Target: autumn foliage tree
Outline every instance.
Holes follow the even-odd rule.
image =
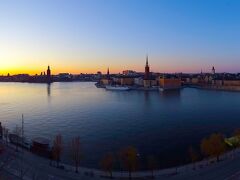
[[[111,179],[113,177],[112,174],[113,169],[115,160],[114,155],[111,153],[109,153],[105,155],[101,161],[100,164],[103,170],[109,173]]]
[[[147,162],[148,170],[152,171],[151,172],[152,179],[153,177],[154,179],[154,170],[158,169],[157,168],[158,163],[156,159],[156,157],[152,156],[148,156],[147,158]]]
[[[217,161],[219,161],[219,156],[225,152],[227,147],[224,141],[224,136],[222,134],[218,133],[217,134],[213,134],[209,136],[211,137],[205,138],[203,139],[201,143],[201,150],[204,155],[210,157],[217,157]]]
[[[189,155],[192,163],[194,163],[194,169],[195,167],[195,162],[197,162],[200,158],[200,156],[198,152],[191,146],[189,149]]]
[[[128,171],[129,173],[129,179],[132,179],[132,172],[136,170],[137,160],[137,152],[136,148],[135,148],[131,146],[130,146],[126,148],[125,148],[120,151],[120,159],[121,159],[124,166]]]
[[[240,128],[239,128],[235,130],[233,134],[235,136],[236,136],[240,137]]]
[[[61,159],[62,150],[63,150],[62,138],[61,134],[58,134],[55,138],[53,142],[53,145],[52,149],[53,159],[56,160],[57,164],[58,168],[59,167],[59,163]]]
[[[239,128],[235,130],[233,134],[233,135],[235,139],[234,144],[233,142],[233,147],[236,148],[240,147],[240,128]]]
[[[75,168],[75,172],[78,173],[78,170],[80,163],[82,155],[81,152],[81,148],[80,137],[77,137],[72,139],[71,146],[69,147],[71,147],[70,151],[73,162],[74,160]]]

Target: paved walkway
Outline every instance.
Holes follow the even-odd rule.
[[[240,179],[240,172],[239,174],[240,168],[240,158],[239,156],[232,159],[225,160],[208,166],[198,170],[194,170],[179,174],[173,177],[170,177],[164,179],[175,180],[188,180],[186,179],[193,180],[235,180]]]
[[[25,150],[22,157],[22,152],[15,152],[14,146],[10,146],[0,157],[0,175],[3,175],[3,177],[11,177],[8,179],[20,179],[20,172],[24,173],[23,179],[28,180],[28,179],[45,180],[88,180],[92,179],[93,180],[104,179],[99,176],[106,174],[102,171],[85,168],[81,168],[80,171],[82,171],[78,174],[73,171],[74,167],[66,166],[65,170],[62,170],[55,167],[49,165],[49,160],[37,156]],[[223,160],[217,163],[206,165],[206,161],[203,163],[198,163],[195,170],[193,170],[193,165],[185,166],[179,168],[180,173],[176,174],[176,170],[173,168],[169,170],[164,171],[157,171],[157,176],[155,179],[163,180],[167,179],[172,180],[233,180],[240,180],[240,150],[232,157],[230,152],[222,158]],[[137,178],[140,179],[149,179],[150,172],[139,172],[134,175],[144,177],[146,178]],[[120,177],[127,176],[127,173],[116,172],[113,174],[119,177],[114,179],[120,179]],[[86,175],[86,171],[87,173],[93,172],[93,176]],[[9,160],[4,163],[7,158]],[[5,170],[3,171],[1,167]]]

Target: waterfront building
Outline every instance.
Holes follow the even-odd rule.
[[[217,86],[223,86],[224,82],[223,79],[219,78],[217,78],[213,80],[213,84]]]
[[[191,79],[191,84],[198,84],[199,83],[199,79],[198,76],[193,76]]]
[[[138,86],[143,86],[143,78],[141,77],[137,77],[135,78],[134,79],[134,84]]]
[[[120,80],[120,84],[123,86],[130,86],[134,85],[134,78],[130,77],[121,77]]]
[[[136,76],[137,74],[135,71],[131,70],[124,70],[122,73],[123,75],[128,76]]]
[[[57,77],[58,81],[72,81],[73,76],[69,73],[59,73]]]
[[[108,85],[112,84],[112,81],[113,80],[104,78],[100,80],[100,83],[103,85]]]
[[[157,84],[156,79],[153,77],[152,76],[150,72],[150,67],[148,61],[148,56],[147,54],[146,59],[145,71],[143,83],[144,88],[151,88],[152,86],[156,86]]]
[[[181,88],[181,78],[176,77],[172,76],[162,76],[164,77],[159,77],[159,84],[160,88],[168,90],[166,89],[177,89]]]
[[[105,85],[103,86],[110,85],[111,85],[113,81],[110,76],[110,72],[108,67],[107,72],[107,74],[100,80],[100,84]]]
[[[208,75],[205,75],[204,80],[205,84],[211,84],[211,83],[213,79],[213,78],[210,74],[206,74]]]
[[[222,80],[224,86],[240,86],[240,79],[225,79],[227,80]]]

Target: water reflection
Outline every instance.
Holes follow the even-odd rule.
[[[47,93],[49,99],[51,96],[51,84],[47,84]]]
[[[0,83],[1,100],[0,109],[0,121],[10,129],[14,129],[19,122],[19,114],[24,113],[26,117],[25,126],[25,133],[28,138],[42,136],[51,139],[60,131],[64,137],[64,142],[67,147],[71,141],[72,137],[80,136],[83,141],[83,145],[84,159],[82,163],[85,166],[92,167],[96,166],[105,153],[111,151],[117,151],[123,147],[130,145],[134,145],[141,151],[140,154],[156,154],[164,165],[172,165],[180,161],[185,161],[188,148],[192,145],[197,146],[203,137],[214,132],[231,133],[235,127],[240,127],[239,115],[240,99],[239,93],[205,91],[187,88],[179,91],[164,91],[166,92],[152,91],[146,92],[140,91],[114,92],[96,88],[93,83],[54,83],[50,85],[44,84],[12,83]],[[64,152],[63,158],[67,158],[68,154]],[[102,148],[98,148],[100,144]]]
[[[167,91],[162,91],[160,92],[160,96],[163,98],[169,99],[173,99],[180,100],[181,94],[181,90],[171,90]]]

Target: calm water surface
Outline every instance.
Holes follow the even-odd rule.
[[[158,157],[161,166],[172,166],[187,161],[188,157],[188,149],[190,145],[198,146],[203,137],[214,132],[220,132],[230,135],[235,128],[240,127],[240,93],[201,90],[188,88],[184,89],[179,92],[174,92],[168,93],[135,91],[123,92],[113,92],[95,88],[94,83],[73,82],[75,83],[54,83],[50,86],[45,84],[11,83],[0,83],[0,121],[12,130],[17,124],[21,126],[21,114],[23,113],[25,117],[25,133],[29,139],[40,136],[46,137],[52,140],[57,133],[61,133],[66,147],[73,136],[81,136],[82,145],[84,156],[83,165],[90,167],[98,167],[100,158],[107,152],[117,152],[123,147],[130,145],[135,146],[138,150],[143,162],[146,155],[154,155]],[[69,160],[68,152],[65,147],[64,156],[64,162]]]

